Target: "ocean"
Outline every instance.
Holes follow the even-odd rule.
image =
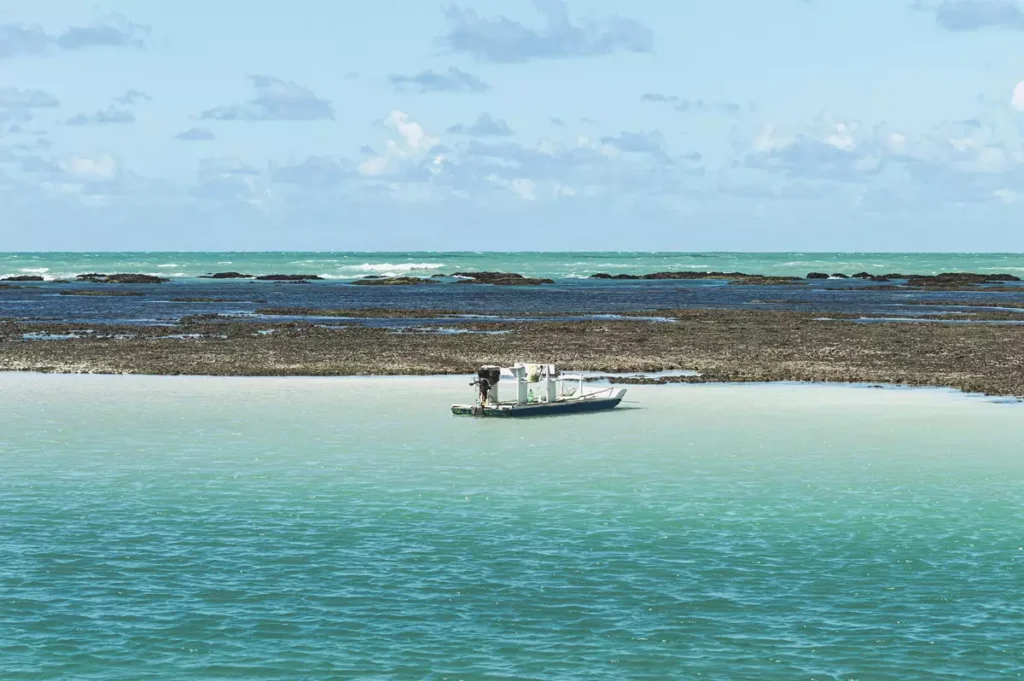
[[[244,252],[70,253],[48,252],[44,253],[0,253],[0,278],[36,273],[47,279],[73,278],[82,273],[142,272],[177,279],[189,279],[219,271],[235,271],[259,275],[276,273],[313,274],[329,279],[349,280],[372,275],[394,276],[399,275],[422,276],[460,271],[504,271],[555,279],[583,278],[599,272],[641,274],[660,271],[739,271],[752,274],[802,276],[812,271],[852,274],[857,272],[923,274],[953,271],[1024,274],[1024,254],[921,253],[917,254],[869,253],[677,253],[587,252],[558,253],[436,252],[352,253]]]
[[[295,679],[712,679],[807,680],[1012,679],[1024,674],[1024,422],[1020,406],[940,391],[785,385],[632,387],[623,406],[610,413],[519,422],[451,417],[447,405],[469,397],[464,378],[243,379],[0,374],[0,677],[5,681]]]
[[[90,324],[170,325],[189,315],[229,315],[243,322],[281,321],[281,315],[262,312],[274,308],[342,310],[372,308],[455,311],[469,315],[492,315],[507,319],[529,319],[531,315],[592,315],[703,308],[803,311],[911,319],[927,314],[946,314],[948,323],[967,322],[964,293],[880,287],[857,280],[811,280],[800,286],[734,286],[723,280],[614,281],[589,279],[596,272],[641,274],[660,271],[720,271],[803,277],[814,271],[826,273],[929,274],[952,271],[1024,275],[1024,254],[1003,254],[599,253],[415,253],[0,253],[0,278],[25,275],[43,277],[43,283],[8,283],[0,288],[0,317],[32,323],[57,320],[89,328]],[[552,285],[521,287],[446,284],[433,286],[352,286],[353,281],[370,276],[409,276],[423,278],[462,271],[503,271],[556,280]],[[113,290],[97,284],[73,282],[77,274],[92,273],[150,273],[170,279],[163,285],[120,285],[115,289],[131,296],[65,295]],[[198,277],[226,270],[250,274],[314,274],[325,279],[306,286],[286,286],[249,279],[211,280]],[[1013,284],[992,289],[980,288],[971,292],[968,301],[1017,309],[1024,286]],[[409,319],[340,321],[352,323],[408,327],[422,324],[413,314]],[[310,320],[325,323],[321,316]]]

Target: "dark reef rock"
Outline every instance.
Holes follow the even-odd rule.
[[[860,272],[853,275],[852,274],[852,278],[859,279],[865,279],[869,280],[873,276],[867,272]]]
[[[642,275],[641,279],[648,280],[694,280],[717,279],[740,279],[759,276],[760,275],[750,275],[740,272],[722,272],[716,271],[708,272],[678,271],[676,272],[660,272]]]
[[[830,278],[835,279],[849,279],[848,275],[841,273],[833,273]]]
[[[13,282],[44,282],[44,277],[37,275],[19,275],[15,276],[12,276],[0,279],[0,281]]]
[[[518,277],[519,278],[499,279],[488,282],[493,285],[504,286],[536,286],[540,285],[555,284],[554,280],[546,278],[540,278]]]
[[[453,277],[461,277],[473,279],[483,283],[488,283],[495,280],[504,280],[514,278],[523,278],[523,274],[483,271],[481,272],[458,272],[454,273]]]
[[[1020,277],[1008,274],[999,274],[987,275],[972,273],[942,273],[937,275],[915,275],[908,277],[908,285],[920,287],[943,287],[972,285],[996,284],[1008,282],[1021,282]]]
[[[16,285],[6,284],[0,283],[0,290],[9,290],[22,289],[26,287]]]
[[[319,281],[323,280],[323,277],[317,275],[297,274],[273,274],[269,275],[264,275],[255,277],[256,280],[263,281],[291,282],[292,281]]]
[[[882,283],[886,283],[890,282],[890,278],[886,275],[872,275],[868,280],[873,282]]]
[[[91,273],[80,275],[76,279],[80,282],[103,283],[132,284],[156,284],[169,282],[171,280],[166,278],[152,275],[133,273],[108,274]]]
[[[665,271],[641,275],[627,274],[612,275],[607,273],[598,273],[591,275],[591,279],[620,280],[722,280],[756,278],[763,275],[751,275],[740,272],[727,272],[713,271],[709,272],[695,271]]]
[[[613,275],[606,273],[597,273],[590,276],[591,279],[610,280],[637,280],[641,278],[639,275],[623,274]]]
[[[424,279],[413,277],[400,277],[378,278],[365,277],[367,278],[358,279],[351,282],[352,285],[373,286],[424,285],[436,284],[440,282],[432,279]]]
[[[238,272],[230,271],[228,272],[220,272],[201,276],[198,278],[207,279],[251,279],[254,275],[240,273]]]
[[[486,284],[508,286],[532,286],[550,284],[556,283],[551,279],[541,278],[531,278],[515,273],[493,272],[458,272],[451,276],[464,278],[459,283],[469,283]]]
[[[828,279],[829,275],[826,273],[816,272],[812,272],[806,275],[806,279],[811,280],[821,280]]]

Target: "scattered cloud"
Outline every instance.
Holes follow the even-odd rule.
[[[261,169],[251,165],[237,157],[216,157],[200,159],[197,182],[190,192],[196,198],[218,201],[236,201],[252,205],[259,206],[272,199],[273,195]]]
[[[50,46],[51,38],[39,25],[28,25],[9,23],[0,25],[0,59],[10,58],[21,55],[36,56],[44,54]]]
[[[443,73],[430,70],[426,70],[412,76],[397,74],[393,74],[388,77],[389,82],[397,89],[402,90],[411,86],[421,93],[434,92],[457,92],[482,93],[490,90],[491,86],[483,81],[478,77],[454,67],[450,67],[447,72]]]
[[[140,101],[152,101],[152,97],[136,89],[130,89],[122,95],[116,98],[115,102],[124,106],[130,106]]]
[[[81,182],[112,182],[118,178],[120,171],[119,162],[110,154],[105,152],[89,156],[82,155],[69,157],[58,164],[65,173]]]
[[[71,27],[59,35],[56,39],[57,45],[62,49],[70,51],[102,46],[141,49],[145,49],[145,37],[150,31],[149,27],[133,22],[122,16],[116,15],[104,21],[98,22],[90,26],[78,27]]]
[[[644,102],[669,105],[681,112],[719,113],[729,115],[739,115],[744,108],[735,102],[724,100],[684,99],[677,96],[658,93],[646,93],[640,98]]]
[[[788,132],[772,125],[766,125],[753,140],[739,167],[740,172],[757,174],[750,186],[755,192],[770,188],[780,196],[795,196],[800,193],[825,195],[828,187],[856,189],[857,205],[867,209],[887,211],[906,206],[1006,202],[1017,199],[1006,192],[1024,183],[1024,156],[1019,139],[1000,126],[997,120],[969,119],[938,124],[924,134],[911,135],[895,131],[883,124],[870,127],[824,115],[803,129]]]
[[[1024,112],[1024,81],[1022,81],[1017,83],[1013,91],[1011,98],[1011,104],[1014,110],[1020,112]]]
[[[598,140],[582,136],[570,144],[546,139],[530,146],[513,142],[485,143],[474,139],[450,152],[438,181],[447,181],[451,187],[460,191],[481,194],[496,190],[510,192],[525,201],[544,201],[601,196],[621,198],[638,195],[667,195],[679,192],[684,178],[692,178],[696,170],[664,162],[668,157],[667,149],[659,152],[657,134],[626,133]]]
[[[213,132],[206,128],[200,127],[193,127],[176,134],[174,139],[181,141],[214,141],[216,138]]]
[[[618,16],[582,19],[576,24],[571,20],[564,0],[534,0],[533,4],[544,20],[543,27],[534,28],[503,16],[492,18],[483,17],[474,10],[452,5],[443,10],[448,30],[439,39],[440,44],[452,52],[467,54],[481,61],[500,63],[526,62],[531,60],[602,56],[617,52],[652,53],[654,49],[653,31],[636,21]]]
[[[630,153],[646,154],[659,161],[666,162],[671,162],[663,136],[658,132],[644,132],[640,133],[622,132],[618,135],[601,137],[601,142],[621,152]]]
[[[91,115],[83,114],[78,114],[67,120],[66,124],[70,126],[104,125],[113,124],[130,124],[136,121],[135,115],[130,111],[113,107],[108,107]]]
[[[467,125],[460,123],[452,126],[446,131],[451,134],[472,136],[479,137],[500,137],[513,136],[515,133],[504,120],[494,118],[487,112],[480,114],[474,123]]]
[[[428,134],[422,126],[411,119],[406,112],[394,111],[383,122],[384,126],[398,135],[385,141],[385,148],[382,154],[370,158],[361,163],[358,168],[359,174],[365,177],[377,177],[401,173],[407,173],[420,167],[429,154],[439,145],[440,140]],[[446,156],[441,152],[437,152],[430,161],[443,164]]]
[[[335,112],[332,103],[328,100],[317,97],[310,89],[292,82],[264,75],[254,75],[249,77],[257,93],[254,98],[243,104],[235,104],[209,109],[202,112],[199,117],[204,120],[239,121],[295,121],[334,120]]]
[[[945,30],[957,32],[976,31],[991,28],[1011,30],[1024,30],[1024,9],[1014,0],[945,0],[932,6],[919,1],[914,7],[920,10],[932,12],[938,25]]]
[[[53,95],[41,90],[34,89],[0,88],[0,109],[38,109],[55,108],[60,106],[60,101]]]
[[[885,144],[893,140],[880,140],[876,131],[864,129],[859,123],[838,120],[830,116],[823,116],[806,129],[791,133],[787,133],[770,124],[763,127],[754,140],[752,150],[747,154],[744,162],[747,167],[785,175],[796,178],[842,181],[857,181],[879,174],[884,168],[887,157]]]
[[[354,177],[355,173],[348,169],[341,161],[325,156],[312,156],[298,163],[280,166],[272,166],[270,170],[270,179],[275,182],[295,185],[310,188],[325,188],[338,185],[347,179]]]
[[[120,15],[114,15],[88,26],[73,26],[59,33],[51,35],[40,26],[15,23],[0,24],[0,59],[11,58],[19,56],[40,56],[46,54],[51,48],[67,51],[73,51],[97,47],[107,47],[145,49],[145,40],[150,31],[149,27],[135,23]]]

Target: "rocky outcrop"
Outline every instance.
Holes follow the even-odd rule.
[[[852,278],[859,279],[871,279],[872,275],[867,272],[860,272],[853,275],[852,274]]]
[[[249,279],[254,278],[254,275],[240,273],[238,272],[231,271],[227,272],[220,272],[201,276],[198,278],[209,279]]]
[[[735,284],[769,285],[788,284],[803,282],[800,277],[776,277],[738,272],[727,272],[713,271],[709,272],[689,271],[678,271],[676,272],[659,272],[642,275],[598,273],[590,276],[592,279],[615,280],[727,280]]]
[[[829,275],[826,273],[816,272],[812,272],[806,275],[806,279],[811,280],[822,280],[829,279]]]
[[[373,286],[420,285],[427,285],[440,283],[432,279],[424,279],[413,277],[387,277],[383,278],[367,277],[366,278],[358,279],[351,282],[352,285]]]
[[[940,288],[962,286],[970,286],[1011,282],[1021,282],[1020,277],[1008,274],[999,274],[987,275],[972,273],[943,273],[936,275],[913,275],[908,278],[908,285],[918,287],[936,287]]]
[[[613,275],[604,272],[591,275],[589,278],[593,279],[608,280],[636,280],[642,278],[638,275],[623,274]]]
[[[44,277],[37,275],[17,275],[0,279],[0,281],[11,282],[44,282]]]
[[[719,271],[707,272],[679,271],[677,272],[660,272],[643,275],[640,278],[644,280],[692,280],[715,279],[740,279],[758,276],[760,275],[750,275],[740,272],[717,272]]]
[[[81,275],[75,278],[80,282],[101,283],[134,284],[156,284],[169,282],[171,280],[166,278],[152,275],[135,273],[131,274],[124,273],[118,274],[110,274],[90,273]]]
[[[535,286],[555,283],[554,280],[545,278],[531,278],[515,273],[493,272],[457,272],[452,276],[464,278],[461,283],[468,283],[485,284],[507,286]]]
[[[323,277],[317,275],[301,274],[272,274],[270,275],[264,275],[255,277],[256,280],[263,281],[277,281],[281,282],[298,281],[319,281],[323,280]]]
[[[740,279],[736,279],[729,282],[730,285],[747,285],[764,286],[797,285],[805,285],[805,281],[797,277],[754,276],[750,276]]]
[[[834,273],[829,277],[832,279],[837,279],[841,280],[848,279],[850,278],[846,275],[842,273]]]

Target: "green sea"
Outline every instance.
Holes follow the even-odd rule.
[[[369,276],[424,276],[461,271],[509,271],[531,276],[558,279],[586,278],[598,272],[641,274],[662,271],[718,271],[785,276],[804,276],[811,271],[852,274],[863,271],[872,273],[935,274],[942,272],[967,271],[986,274],[1005,273],[1021,276],[1024,271],[1024,253],[749,253],[601,252],[91,252],[0,253],[0,278],[23,275],[37,275],[49,280],[71,278],[83,273],[141,272],[176,279],[190,279],[214,272],[231,271],[254,274],[315,274],[329,280],[349,280]]]
[[[448,405],[469,398],[468,378],[247,379],[0,374],[0,680],[20,680],[609,679],[1006,680],[1024,676],[1024,406],[940,391],[785,385],[632,387],[620,409],[606,413],[524,421],[452,418]]]

